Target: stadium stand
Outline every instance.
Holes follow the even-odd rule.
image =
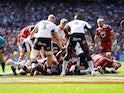
[[[116,52],[114,53],[116,58],[116,55],[120,55],[124,54],[124,33],[120,27],[119,25],[121,20],[124,19],[124,1],[122,0],[73,0],[73,3],[72,0],[29,0],[21,0],[0,0],[0,35],[1,35],[6,39],[8,43],[8,47],[6,48],[5,53],[7,55],[17,50],[17,45],[16,41],[17,35],[22,28],[26,26],[31,24],[35,24],[42,19],[46,19],[49,14],[52,13],[55,15],[56,15],[57,20],[56,24],[58,24],[60,19],[64,17],[65,18],[69,20],[73,19],[73,15],[76,13],[82,13],[83,17],[84,20],[89,22],[93,26],[94,30],[95,30],[97,26],[96,21],[98,17],[104,18],[108,24],[110,24],[114,29],[115,30],[118,41],[118,45],[116,48]]]

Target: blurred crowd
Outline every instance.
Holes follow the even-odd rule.
[[[1,0],[0,3],[0,35],[1,35],[7,40],[8,44],[6,49],[5,52],[6,55],[12,53],[16,50],[18,51],[17,44],[17,35],[20,31],[22,29],[26,26],[34,24],[32,25],[34,25],[39,21],[43,19],[46,19],[48,15],[52,13],[53,14],[56,16],[56,24],[59,24],[59,22],[61,18],[65,18],[69,20],[72,20],[75,13],[81,13],[83,17],[84,20],[89,22],[92,26],[94,30],[94,32],[97,27],[97,25],[96,21],[98,17],[104,18],[106,23],[112,26],[113,29],[115,30],[118,41],[118,45],[115,49],[117,54],[124,54],[124,32],[120,27],[119,25],[121,20],[124,19],[124,4],[123,0],[118,0],[118,2],[110,3],[103,3],[102,0],[97,0],[100,2],[85,2],[88,0],[61,0],[61,2],[60,2],[56,0],[47,0],[49,1],[43,0],[22,0],[22,2],[19,2],[19,0]]]

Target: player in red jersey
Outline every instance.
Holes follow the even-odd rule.
[[[20,54],[19,60],[20,62],[23,58],[25,54],[23,48],[22,49],[22,44],[24,40],[25,39],[29,36],[31,31],[34,29],[34,25],[29,25],[31,26],[28,26],[22,29],[18,35],[17,42],[17,44],[19,48]]]
[[[22,48],[20,48],[22,43],[24,39],[28,37],[30,35],[30,31],[33,30],[34,26],[32,25],[30,26],[28,26],[22,29],[18,35],[17,40],[17,44],[19,47],[20,50]]]
[[[110,25],[104,23],[104,19],[101,18],[97,19],[98,28],[96,29],[95,42],[96,44],[98,41],[99,36],[101,40],[100,50],[100,54],[101,53],[105,54],[108,58],[111,58],[112,44],[112,37],[114,39],[113,46],[117,45],[117,41],[114,31],[111,27]]]
[[[102,70],[105,72],[101,72],[102,74],[107,72],[106,71],[104,68],[106,67],[111,68],[112,68],[110,72],[112,73],[116,73],[117,69],[121,67],[121,63],[120,65],[119,61],[115,60],[108,59],[108,58],[101,54],[94,54],[93,56],[92,54],[92,59],[94,63],[94,67],[96,68],[100,67],[104,69]]]

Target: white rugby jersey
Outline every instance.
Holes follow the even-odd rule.
[[[57,26],[58,29],[58,33],[60,40],[65,47],[66,44],[65,36],[64,29],[63,31],[60,27],[60,25]]]
[[[65,36],[64,29],[63,31],[60,27],[60,25],[57,26],[59,36],[61,37],[59,38],[65,38]]]
[[[71,29],[70,34],[77,33],[81,33],[85,34],[85,26],[88,26],[86,27],[91,28],[90,24],[88,22],[81,20],[76,19],[74,20],[73,20],[68,23],[67,23],[66,27],[68,24]]]
[[[38,27],[38,31],[35,36],[36,37],[40,37],[47,38],[51,38],[51,32],[52,30],[57,31],[57,26],[53,23],[47,20],[42,20],[36,24],[37,29]]]

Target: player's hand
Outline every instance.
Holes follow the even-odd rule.
[[[90,48],[89,46],[90,51],[94,51],[94,44],[95,46],[94,42],[92,42]]]
[[[89,48],[90,51],[94,51],[94,46],[92,44]]]
[[[61,50],[63,53],[66,49],[66,47],[62,47]]]

